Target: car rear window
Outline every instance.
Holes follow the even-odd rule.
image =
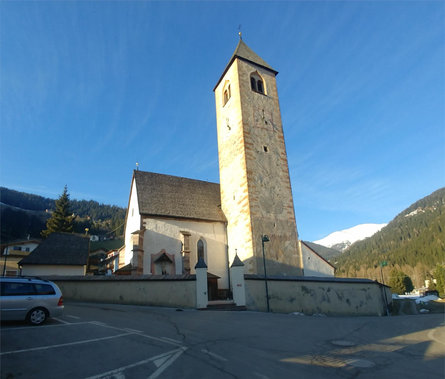
[[[1,285],[1,296],[15,296],[32,295],[36,294],[36,292],[33,284],[31,283],[15,282],[2,282]]]
[[[54,289],[51,285],[43,284],[34,284],[35,287],[38,295],[50,295],[55,294],[55,290]]]

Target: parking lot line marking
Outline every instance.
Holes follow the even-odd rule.
[[[34,351],[45,350],[62,347],[82,344],[89,343],[117,338],[125,336],[135,334],[133,333],[122,333],[124,334],[119,334],[114,336],[110,336],[92,339],[73,342],[61,344],[52,345],[39,347],[26,349],[17,350],[5,352],[0,352],[0,356],[12,354],[22,353]]]
[[[55,317],[53,317],[53,319],[64,324],[71,324],[71,323]]]
[[[37,329],[48,328],[66,326],[72,326],[85,324],[89,324],[91,322],[79,322],[75,323],[70,323],[60,324],[48,325],[30,326],[32,325],[22,327],[2,328],[2,333],[9,331],[25,330],[31,330],[35,328]]]
[[[182,341],[179,341],[171,338],[165,337],[160,337],[164,340],[172,342],[177,344],[182,345]]]
[[[201,351],[213,357],[222,361],[228,361],[227,359],[217,354],[213,353],[206,349],[202,349]]]
[[[144,334],[138,334],[141,336],[150,339],[165,343],[176,346],[183,346],[183,344],[182,343],[170,341],[163,338],[160,338],[151,336]]]
[[[143,331],[133,329],[129,328],[124,328],[126,329],[122,329],[129,332],[139,333],[143,333]]]
[[[109,327],[107,324],[97,321],[90,321],[91,324],[98,325],[100,326]]]
[[[87,379],[98,379],[112,376],[121,373],[127,369],[135,367],[154,361],[161,359],[166,358],[164,365],[169,361],[167,367],[161,366],[159,368],[163,368],[161,372],[165,370],[175,359],[186,350],[186,348],[180,348],[164,353],[160,354],[156,356],[124,366],[118,368],[98,375],[88,377]],[[159,369],[152,374],[153,376]],[[174,356],[176,358],[171,360]]]
[[[71,315],[67,315],[65,316],[71,318],[76,319],[80,319],[80,317]]]
[[[167,340],[162,338],[150,336],[145,334],[142,333],[144,332],[132,332],[133,334],[137,334],[140,336],[150,339],[165,343],[176,346],[183,346],[182,342],[178,342],[173,340]],[[96,321],[91,321],[88,323],[95,325],[112,329],[119,331],[128,331],[128,329],[123,328],[119,328],[112,326]]]
[[[164,371],[177,359],[179,358],[179,356],[188,348],[183,347],[177,350],[180,350],[172,356],[164,363],[152,374],[147,378],[150,379],[155,379],[159,377],[162,373]]]

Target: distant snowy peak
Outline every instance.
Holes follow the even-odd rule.
[[[340,251],[344,251],[348,247],[355,242],[362,240],[371,236],[380,230],[388,224],[384,223],[385,224],[361,224],[348,229],[343,230],[334,232],[325,237],[324,238],[313,242],[326,247],[333,248]]]

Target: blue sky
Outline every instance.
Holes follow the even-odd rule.
[[[219,182],[214,95],[212,90],[237,45],[239,24],[246,44],[278,71],[277,81],[299,234],[303,240],[316,240],[332,232],[359,224],[388,222],[412,203],[445,185],[445,3],[441,1],[375,1],[207,2],[81,1],[53,2],[0,2],[0,102],[0,178],[2,186],[54,198],[58,198],[66,184],[73,199],[92,199],[103,203],[127,206],[132,171],[138,161],[142,170]]]

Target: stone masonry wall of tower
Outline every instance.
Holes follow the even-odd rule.
[[[271,239],[266,245],[267,270],[269,275],[302,275],[301,260],[287,159],[277,92],[275,74],[269,70],[236,58],[215,90],[217,117],[219,160],[222,208],[228,220],[229,258],[233,260],[236,248],[240,258],[244,261],[247,273],[263,275],[263,270],[261,236],[266,233]],[[250,77],[252,73],[258,74],[264,81],[265,95],[251,90]],[[223,91],[230,82],[231,97],[225,105]]]

